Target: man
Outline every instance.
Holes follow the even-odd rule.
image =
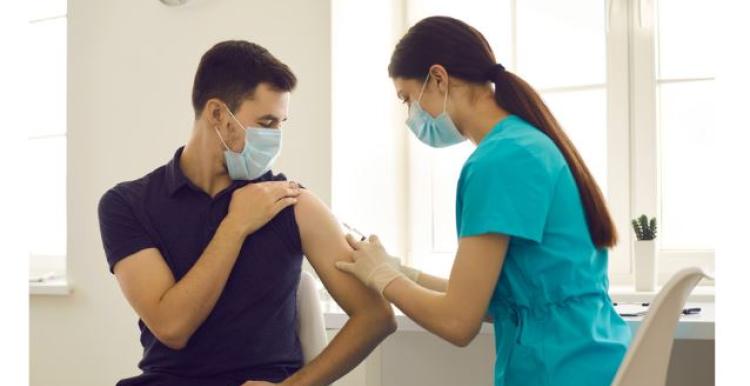
[[[297,81],[289,68],[260,46],[244,41],[228,41],[217,44],[203,55],[195,77],[192,100],[195,113],[194,127],[188,143],[178,150],[170,162],[139,179],[119,184],[105,193],[99,205],[101,233],[109,265],[130,305],[138,314],[144,353],[139,365],[144,374],[120,381],[118,385],[218,386],[261,385],[278,382],[285,385],[328,385],[356,366],[380,342],[396,328],[391,306],[377,294],[334,267],[335,260],[350,259],[352,252],[331,212],[311,193],[269,170],[280,148],[282,123],[286,120],[290,93]],[[351,318],[320,355],[302,368],[302,353],[296,333],[296,291],[304,254],[333,297]]]

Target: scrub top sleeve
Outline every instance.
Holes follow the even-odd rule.
[[[509,145],[501,148],[497,147],[481,157],[469,160],[462,171],[459,183],[457,215],[457,225],[459,238],[494,233],[541,242],[552,196],[559,170],[554,170],[541,159],[520,146]]]

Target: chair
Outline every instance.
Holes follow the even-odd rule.
[[[302,271],[297,291],[297,311],[298,315],[297,324],[297,332],[300,342],[303,354],[304,362],[306,364],[316,357],[327,345],[327,338],[322,309],[314,276],[310,272]]]
[[[612,384],[614,386],[663,386],[666,382],[667,372],[673,344],[675,330],[685,303],[690,293],[702,278],[711,278],[700,269],[692,267],[677,272],[665,285],[653,301],[625,355]]]

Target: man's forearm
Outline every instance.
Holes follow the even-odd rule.
[[[328,385],[347,373],[365,359],[374,348],[391,333],[395,331],[395,322],[391,315],[363,314],[359,315],[355,314],[351,316],[341,330],[328,345],[321,354],[292,376],[282,384],[293,386],[319,386]]]
[[[238,256],[245,237],[237,228],[227,221],[223,221],[218,228],[211,241],[197,261],[184,277],[177,282],[162,296],[159,306],[162,322],[168,325],[172,335],[184,344],[211,312],[222,292]]]

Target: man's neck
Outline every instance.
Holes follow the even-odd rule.
[[[213,198],[217,194],[231,185],[231,180],[228,175],[224,166],[224,157],[223,153],[217,145],[217,139],[206,136],[209,131],[201,127],[196,123],[191,138],[184,148],[180,158],[179,166],[189,181]]]

